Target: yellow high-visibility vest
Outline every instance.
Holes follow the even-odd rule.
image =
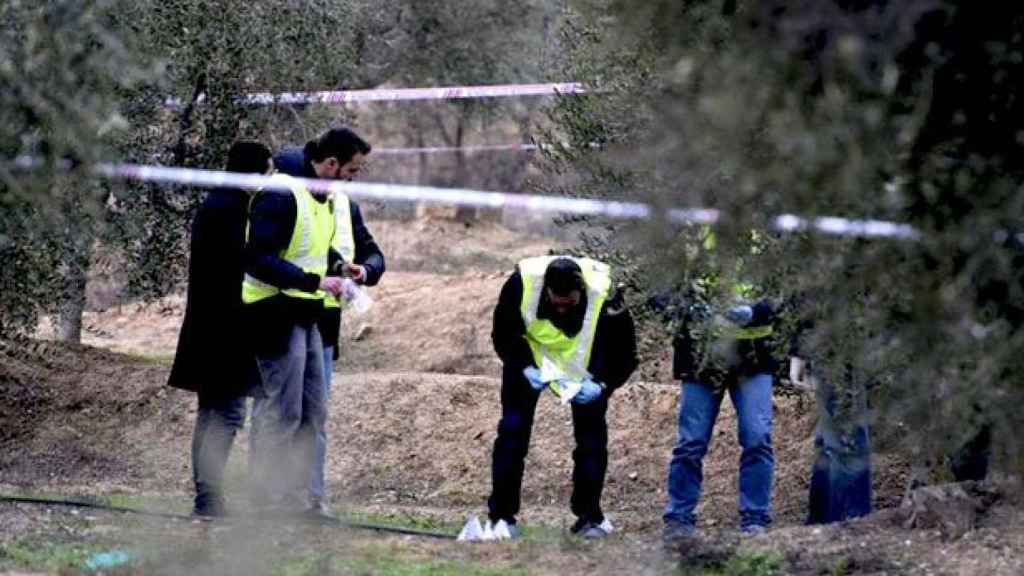
[[[333,207],[335,229],[331,245],[342,257],[346,263],[354,263],[356,249],[354,235],[354,229],[351,214],[351,206],[349,197],[340,191],[335,191],[331,200]],[[324,292],[324,307],[329,308],[343,308],[344,301]]]
[[[326,274],[328,253],[334,234],[335,222],[329,202],[317,202],[306,187],[290,176],[279,174],[276,178],[286,179],[296,202],[296,219],[291,239],[287,248],[279,256],[306,272],[316,274],[322,278]],[[294,289],[281,290],[246,273],[242,286],[242,298],[244,303],[251,304],[282,293],[290,297],[308,299],[323,299],[323,292],[306,292]]]
[[[523,284],[523,294],[520,311],[526,327],[525,338],[532,352],[536,366],[541,367],[545,357],[568,377],[574,379],[590,378],[588,368],[600,312],[611,291],[611,277],[609,265],[587,258],[568,257],[578,264],[582,271],[587,294],[587,308],[585,312],[581,330],[573,337],[568,336],[546,319],[538,319],[537,315],[544,287],[544,276],[548,266],[552,261],[564,256],[545,256],[525,259],[519,262],[518,268]]]
[[[751,327],[730,327],[722,334],[738,340],[752,340],[765,338],[774,334],[773,325]],[[733,294],[737,297],[747,301],[753,299],[756,289],[755,285],[745,282],[739,281],[734,283],[732,287]],[[717,249],[717,238],[710,226],[702,226],[701,233],[703,237],[702,244],[705,251],[713,251]],[[717,283],[717,278],[709,276],[701,280],[710,286]],[[758,238],[756,231],[751,231],[755,242]],[[756,246],[752,252],[756,254],[761,251]]]

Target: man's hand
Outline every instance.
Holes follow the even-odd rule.
[[[336,297],[340,297],[343,292],[342,278],[331,276],[323,277],[320,283],[320,289]]]
[[[541,391],[547,386],[547,383],[542,380],[541,374],[539,369],[533,366],[529,366],[523,370],[523,374],[526,378],[534,390]]]
[[[342,272],[343,276],[350,278],[357,283],[361,284],[366,282],[366,269],[361,265],[346,262],[342,264]]]
[[[573,397],[572,402],[576,404],[583,405],[589,404],[600,398],[604,391],[604,386],[590,379],[588,379],[583,381],[581,390]]]

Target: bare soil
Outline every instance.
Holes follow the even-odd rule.
[[[490,315],[501,283],[519,258],[551,249],[550,241],[514,234],[488,223],[468,228],[449,221],[412,223],[373,222],[371,226],[390,257],[391,268],[372,296],[377,303],[367,317],[346,319],[342,358],[335,375],[329,426],[328,487],[335,510],[404,517],[453,527],[472,514],[482,514],[490,485],[490,454],[499,415],[499,368],[489,343]],[[678,550],[665,551],[658,542],[667,463],[675,437],[678,388],[674,383],[633,381],[613,397],[609,414],[611,460],[603,504],[621,534],[605,543],[590,546],[561,536],[544,545],[532,540],[506,546],[468,547],[387,537],[380,544],[409,554],[488,563],[534,573],[661,573],[681,567],[699,570],[736,553],[765,554],[782,560],[785,574],[1024,574],[1023,508],[1007,499],[980,514],[977,528],[958,540],[946,538],[938,530],[905,529],[896,507],[906,482],[907,466],[897,455],[878,455],[873,463],[877,514],[855,522],[824,527],[803,527],[812,454],[813,400],[800,396],[775,398],[775,528],[764,535],[741,541],[737,533],[736,489],[739,454],[733,409],[726,400],[705,465],[704,499],[700,511],[703,537]],[[2,344],[0,360],[0,492],[119,496],[147,499],[187,511],[190,495],[189,445],[195,410],[193,396],[165,387],[184,302],[175,295],[151,304],[129,304],[88,313],[86,346],[71,347],[40,340]],[[547,396],[539,405],[523,490],[523,524],[563,529],[573,521],[568,509],[573,446],[569,411]],[[0,504],[0,545],[33,534],[64,534],[81,518],[64,511]],[[228,468],[233,505],[242,508],[247,438],[243,432]],[[200,526],[158,524],[147,529],[185,539],[239,538]],[[95,512],[80,530],[132,531],[117,517]],[[332,535],[318,532],[311,537],[340,554]],[[353,533],[344,542],[371,538]]]

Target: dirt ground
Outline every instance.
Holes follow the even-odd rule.
[[[611,457],[603,504],[620,533],[603,544],[584,544],[567,537],[572,441],[569,411],[547,396],[539,405],[524,485],[522,522],[534,535],[512,545],[469,546],[327,529],[275,527],[259,533],[266,549],[241,544],[255,528],[139,519],[101,512],[77,513],[62,509],[0,504],[0,571],[39,564],[15,561],[41,544],[68,543],[74,551],[128,543],[155,562],[133,573],[590,573],[909,574],[1024,574],[1024,533],[1021,506],[1001,500],[980,514],[976,529],[954,540],[935,530],[904,528],[896,507],[906,482],[906,467],[898,456],[878,455],[873,463],[877,514],[846,525],[803,527],[812,454],[813,401],[805,397],[777,397],[775,409],[775,527],[765,535],[741,540],[736,531],[736,424],[731,405],[725,403],[705,465],[705,492],[700,512],[703,537],[684,550],[664,550],[658,541],[667,462],[675,436],[678,389],[672,382],[633,382],[613,397],[609,413]],[[552,248],[550,240],[515,234],[489,223],[468,227],[444,221],[380,222],[370,224],[389,257],[390,270],[372,296],[377,303],[367,317],[346,319],[342,358],[335,375],[329,426],[328,486],[334,511],[452,530],[472,514],[482,514],[490,485],[489,457],[499,415],[499,367],[489,343],[490,314],[501,284],[517,259]],[[193,396],[164,387],[183,309],[183,298],[174,295],[155,303],[124,305],[87,313],[85,345],[73,348],[41,340],[0,346],[0,487],[1,493],[90,496],[187,512],[190,495],[189,443],[195,412]],[[298,542],[297,550],[315,550],[318,564],[293,572],[221,564],[202,555],[214,550],[241,548],[260,557]],[[235,509],[243,509],[247,437],[244,431],[229,462],[228,479]],[[434,572],[404,572],[380,567],[396,558],[410,563],[441,562]],[[201,556],[198,560],[167,561],[167,548]],[[366,570],[345,563],[357,557],[369,563]]]

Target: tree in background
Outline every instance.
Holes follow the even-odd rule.
[[[368,87],[381,82],[390,71],[389,18],[366,2],[301,3],[221,1],[130,2],[121,0],[22,2],[17,0],[0,5],[0,101],[4,135],[0,159],[3,209],[0,250],[13,265],[5,267],[0,335],[32,333],[38,313],[58,313],[61,339],[79,341],[86,282],[96,242],[102,242],[105,254],[119,248],[128,263],[130,296],[157,297],[176,289],[183,278],[187,224],[199,199],[194,190],[166,188],[134,183],[98,183],[88,178],[87,168],[99,161],[124,161],[190,167],[219,168],[228,145],[240,136],[274,140],[275,130],[290,132],[307,116],[324,117],[324,110],[308,111],[277,106],[253,108],[237,99],[245,93]],[[38,170],[14,170],[15,158],[30,154],[44,165]],[[82,169],[64,176],[67,160]],[[177,99],[177,106],[167,106],[167,98]]]
[[[110,155],[116,135],[127,128],[120,95],[155,79],[157,70],[136,56],[138,51],[129,38],[110,33],[107,7],[104,3],[57,0],[43,4],[13,0],[0,5],[0,223],[0,258],[4,263],[0,275],[0,334],[8,335],[32,330],[39,310],[54,311],[76,301],[85,288],[78,283],[75,268],[87,264],[92,242],[103,216],[103,190],[95,184],[66,173],[68,164],[87,166]],[[38,169],[28,170],[15,165],[18,158],[39,163]],[[77,326],[71,321],[64,332],[74,340]]]
[[[399,14],[403,47],[390,82],[400,87],[484,85],[545,82],[544,71],[553,69],[544,65],[551,57],[551,40],[562,2],[547,0],[529,0],[514,2],[491,0],[463,3],[440,0],[394,0],[394,9]],[[517,127],[513,138],[530,143],[530,130],[539,103],[537,99],[498,99],[462,100],[396,105],[389,108],[406,134],[406,145],[419,147],[440,145],[459,148],[471,144],[472,132],[494,133],[503,123]],[[449,175],[429,164],[427,154],[419,155],[421,184],[456,186],[505,187],[511,183],[492,179],[495,171],[473,171],[466,151],[453,153],[454,167]],[[527,156],[519,154],[510,174],[521,174],[526,168]],[[456,218],[467,221],[475,216],[475,209],[458,208]],[[509,141],[494,136],[487,143]]]
[[[815,320],[813,330],[803,332],[804,350],[812,350],[820,376],[840,384],[850,374],[875,386],[876,430],[923,457],[937,456],[989,426],[1007,463],[1019,470],[1021,448],[1013,432],[1021,420],[1015,408],[1024,398],[1022,253],[1024,201],[1020,134],[1024,133],[1024,102],[1018,94],[1024,78],[1024,9],[1011,4],[976,6],[939,0],[801,0],[739,1],[596,0],[580,2],[564,30],[570,74],[601,89],[602,93],[562,99],[554,114],[559,132],[573,147],[554,150],[545,160],[553,189],[683,207],[708,206],[723,211],[714,258],[699,248],[697,227],[588,223],[586,249],[618,254],[643,291],[688,284],[709,270],[729,278],[742,260],[746,275],[793,305],[791,317]],[[920,234],[917,241],[838,238],[811,233],[769,234],[774,216],[785,213],[893,220],[912,224]],[[758,257],[751,259],[751,229],[757,229]]]

